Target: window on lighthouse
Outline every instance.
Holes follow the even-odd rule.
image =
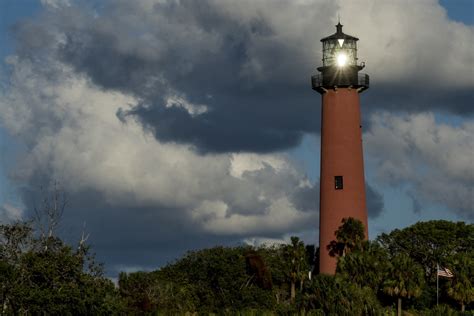
[[[343,176],[335,176],[335,189],[338,190],[342,190],[343,188]]]

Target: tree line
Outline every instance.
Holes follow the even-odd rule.
[[[159,311],[172,314],[176,313],[195,312],[202,314],[247,312],[251,314],[358,315],[401,315],[403,307],[413,315],[456,315],[460,313],[473,314],[474,303],[474,225],[462,222],[436,221],[420,222],[407,228],[380,235],[373,241],[364,241],[364,228],[359,221],[350,218],[343,220],[334,240],[328,247],[332,255],[338,258],[336,276],[318,275],[318,249],[308,246],[296,237],[292,237],[289,244],[255,247],[245,245],[236,247],[218,247],[190,252],[175,262],[152,272],[121,273],[119,277],[119,289],[121,297],[125,299],[130,313],[155,313]],[[437,264],[452,270],[453,278],[439,278],[439,306],[436,297]]]
[[[390,315],[401,314],[403,309],[413,315],[474,315],[474,225],[462,222],[437,221],[419,222],[409,227],[382,234],[372,241],[365,241],[363,223],[351,218],[344,219],[336,234],[336,238],[327,248],[338,260],[335,276],[318,274],[318,249],[311,245],[306,245],[297,237],[291,237],[290,243],[255,247],[247,245],[231,247],[221,246],[189,252],[177,260],[151,272],[120,273],[117,286],[104,276],[103,266],[95,260],[85,236],[75,247],[67,244],[53,233],[62,209],[50,209],[62,204],[46,203],[44,207],[50,212],[40,212],[55,220],[34,221],[0,225],[0,309],[2,315],[165,315],[171,314],[312,315]],[[449,278],[439,278],[439,305],[437,305],[437,265],[449,268],[453,276]]]

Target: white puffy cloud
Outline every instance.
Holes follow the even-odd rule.
[[[271,166],[277,170],[281,170],[284,168],[288,168],[288,161],[276,155],[255,154],[247,153],[233,153],[231,160],[232,162],[230,170],[231,175],[237,178],[242,178],[244,172],[253,171],[259,170],[265,167],[265,164]]]
[[[233,214],[227,217],[225,205],[221,204],[215,205],[214,209],[208,209],[208,213],[204,215],[211,215],[204,220],[203,224],[206,231],[218,234],[243,234],[247,235],[256,234],[263,234],[275,231],[287,231],[293,229],[298,229],[306,225],[304,224],[310,222],[316,223],[316,216],[315,212],[310,213],[301,212],[294,207],[287,197],[283,197],[273,201],[265,212],[261,212],[249,215]],[[202,215],[202,210],[198,209]]]
[[[309,204],[304,201],[297,201],[300,188],[305,190],[311,187],[306,177],[283,156],[278,154],[266,155],[230,153],[201,155],[195,152],[191,146],[159,142],[134,120],[120,121],[116,114],[120,108],[132,105],[138,101],[135,97],[115,91],[106,91],[95,86],[82,75],[74,73],[71,68],[57,61],[50,60],[48,65],[21,62],[16,58],[10,58],[12,70],[10,90],[0,101],[1,117],[4,126],[28,145],[28,152],[21,162],[15,175],[27,182],[32,181],[38,172],[48,174],[50,178],[59,180],[67,192],[71,194],[92,190],[100,194],[108,207],[156,208],[155,220],[159,221],[161,208],[174,208],[180,212],[183,221],[190,221],[199,229],[212,233],[247,235],[264,231],[269,233],[282,232],[291,227],[305,224],[308,219],[317,221],[314,207],[311,213],[294,208],[294,203]],[[44,75],[43,67],[56,70],[52,78]]]
[[[458,126],[437,122],[433,113],[421,113],[413,115],[396,115],[385,112],[376,114],[371,117],[372,129],[364,135],[365,145],[369,159],[376,165],[377,177],[381,183],[396,186],[408,186],[412,197],[425,203],[440,204],[466,218],[474,219],[474,120],[466,120]]]
[[[474,27],[450,20],[447,15],[446,10],[436,0],[404,1],[340,0],[339,4],[342,23],[347,25],[347,31],[360,37],[359,50],[359,56],[362,61],[367,61],[367,70],[372,76],[375,81],[381,81],[385,83],[403,82],[408,85],[421,83],[442,88],[474,88],[474,58],[473,51]]]
[[[266,246],[272,246],[277,245],[286,244],[290,242],[290,238],[278,238],[280,239],[274,238],[268,238],[252,237],[254,238],[250,238],[244,239],[244,243],[255,247]]]
[[[190,102],[183,96],[178,94],[174,94],[167,97],[165,106],[168,107],[174,107],[172,106],[184,108],[191,116],[195,116],[206,112],[209,110],[205,104],[194,104]]]

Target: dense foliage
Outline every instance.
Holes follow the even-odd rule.
[[[352,219],[345,219],[337,233],[337,239],[331,244],[338,262],[336,276],[317,275],[317,249],[305,245],[296,237],[292,237],[289,244],[255,247],[245,245],[234,247],[218,247],[189,252],[177,261],[152,272],[120,273],[117,287],[102,275],[101,266],[96,263],[87,246],[82,242],[76,247],[69,246],[57,237],[37,233],[28,222],[0,226],[0,299],[2,314],[101,315],[159,315],[195,313],[202,314],[222,314],[275,315],[284,314],[325,315],[394,315],[395,311],[407,310],[413,315],[458,315],[462,309],[466,315],[473,315],[474,301],[474,225],[441,221],[418,223],[410,227],[379,236],[375,241],[363,241],[363,225]],[[453,271],[453,278],[439,278],[440,305],[436,306],[436,263]]]
[[[80,244],[75,250],[57,237],[34,237],[34,231],[29,223],[18,223],[11,225],[0,225],[0,275],[1,287],[0,292],[1,314],[6,315],[41,315],[45,313],[53,315],[71,315],[80,314],[85,315],[112,314],[118,312],[120,301],[113,284],[110,280],[102,276],[101,266],[95,263],[86,245]]]
[[[416,262],[422,265],[428,277],[432,280],[436,278],[436,264],[447,265],[453,256],[460,253],[470,254],[472,256],[474,253],[474,225],[461,222],[454,223],[447,221],[438,220],[438,221],[419,222],[409,227],[400,230],[396,229],[390,233],[380,235],[377,240],[390,254],[395,255],[401,253],[405,253]]]

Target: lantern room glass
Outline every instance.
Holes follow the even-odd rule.
[[[345,61],[344,65],[353,66],[357,66],[357,49],[356,40],[352,39],[347,39],[342,38],[338,39],[334,38],[323,41],[323,67],[334,66],[338,66],[338,57],[341,54],[345,55]]]

